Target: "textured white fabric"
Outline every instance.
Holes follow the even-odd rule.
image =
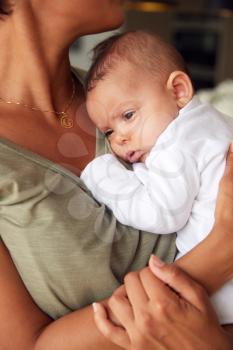
[[[133,171],[126,169],[113,154],[107,154],[97,158],[87,165],[82,174],[81,178],[98,201],[102,202],[110,208],[121,223],[154,233],[166,234],[177,231],[176,243],[180,256],[186,253],[206,237],[213,225],[215,205],[219,183],[225,167],[225,157],[230,143],[233,138],[233,120],[217,111],[208,104],[201,103],[196,95],[180,112],[178,116],[166,129],[160,136],[144,163],[133,163]],[[233,282],[231,281],[216,293],[212,299],[222,323],[233,323]]]

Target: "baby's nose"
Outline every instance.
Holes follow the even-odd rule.
[[[121,134],[117,134],[116,137],[116,139],[115,140],[118,145],[122,145],[128,142],[128,136],[126,135]]]

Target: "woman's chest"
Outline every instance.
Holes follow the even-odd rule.
[[[70,170],[79,176],[84,167],[95,157],[95,147],[96,139],[94,135],[89,135],[79,130],[70,130],[62,133],[56,133],[52,135],[47,134],[47,133],[37,137],[37,142],[30,143],[29,147],[36,153]]]
[[[42,123],[34,123],[30,121],[27,123],[24,121],[19,121],[12,124],[9,119],[1,124],[0,127],[0,136],[16,144],[41,156],[70,170],[79,176],[84,167],[95,157],[95,146],[96,142],[95,131],[95,127],[91,125],[86,126],[84,125],[74,125],[74,127],[69,129],[62,128],[59,122],[55,128]]]

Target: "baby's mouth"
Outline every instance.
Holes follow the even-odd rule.
[[[139,150],[135,150],[137,151],[128,151],[126,155],[126,158],[128,162],[133,163],[139,162],[141,157],[143,156],[144,152]]]

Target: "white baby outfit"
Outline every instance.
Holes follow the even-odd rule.
[[[177,232],[176,244],[181,257],[207,236],[213,225],[216,200],[220,180],[224,172],[226,153],[233,136],[233,120],[214,109],[211,105],[203,103],[202,104],[196,95],[179,113],[178,117],[173,121],[159,137],[144,163],[133,163],[133,171],[125,168],[113,154],[106,154],[95,159],[87,165],[82,174],[81,178],[97,200],[107,205],[121,223],[132,226],[136,228],[154,233],[165,234],[173,232]],[[211,298],[222,324],[233,323],[233,280],[226,284]]]

